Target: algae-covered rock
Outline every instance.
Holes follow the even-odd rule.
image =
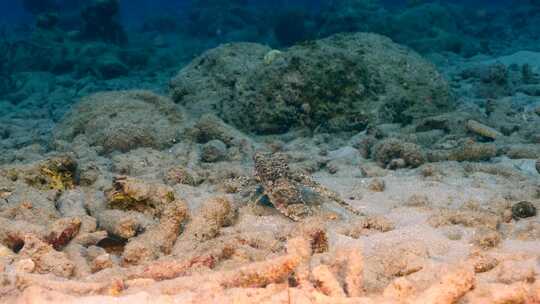
[[[164,207],[175,200],[174,190],[170,187],[166,185],[157,183],[148,183],[142,180],[137,179],[124,176],[114,178],[112,187],[106,191],[106,197],[110,208],[115,209],[136,211],[153,215],[161,213]]]
[[[70,154],[63,154],[61,155],[51,156],[43,160],[31,163],[21,166],[16,166],[4,168],[1,170],[0,175],[4,176],[13,181],[20,180],[24,181],[28,185],[40,190],[55,190],[62,191],[72,189],[76,184],[77,162]]]
[[[196,114],[214,113],[225,121],[245,131],[261,134],[282,133],[294,128],[305,128],[324,131],[362,131],[369,123],[393,122],[406,124],[416,119],[443,112],[453,108],[447,84],[433,66],[409,49],[394,43],[389,39],[375,34],[358,33],[332,36],[326,39],[300,44],[282,52],[271,61],[265,60],[271,49],[257,44],[227,44],[206,52],[181,71],[171,82],[171,91],[174,101],[183,105]]]
[[[182,120],[182,116],[178,108],[169,99],[147,91],[119,91],[98,93],[82,99],[71,111],[56,128],[54,132],[55,139],[66,140],[70,141],[80,135],[84,136],[89,144],[93,146],[101,146],[104,153],[119,151],[125,152],[140,147],[150,147],[160,149],[167,147],[173,144],[177,136],[179,124]]]

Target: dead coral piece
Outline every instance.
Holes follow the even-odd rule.
[[[324,293],[325,295],[333,297],[345,297],[345,293],[341,286],[339,282],[330,269],[327,265],[319,265],[312,270],[312,274],[314,281],[315,287]]]
[[[390,299],[394,301],[403,301],[404,299],[408,299],[412,297],[417,291],[414,284],[409,280],[405,277],[401,277],[396,279],[390,284],[386,287],[383,293],[384,297]]]
[[[106,192],[107,200],[109,207],[113,209],[132,210],[152,215],[158,215],[161,209],[162,208],[175,200],[174,190],[170,187],[159,183],[149,183],[133,178],[124,176],[114,178],[112,188]]]
[[[55,274],[56,276],[68,278],[73,274],[74,268],[74,264],[64,253],[56,251],[51,245],[45,243],[35,236],[28,234],[24,239],[24,246],[21,250],[20,255],[22,257],[30,257],[36,266],[36,271],[46,274],[51,273]]]
[[[502,239],[501,234],[497,231],[489,228],[483,227],[479,227],[475,232],[473,239],[473,243],[478,246],[484,249],[490,249],[495,247],[499,245]]]
[[[37,286],[66,294],[76,295],[83,296],[81,295],[102,294],[118,294],[124,287],[123,283],[119,281],[91,282],[85,282],[70,280],[60,280],[50,275],[28,274],[19,274],[16,278],[16,285],[19,290],[23,290],[32,286]]]
[[[481,303],[498,304],[521,303],[537,303],[540,297],[535,297],[534,294],[533,288],[526,283],[518,282],[511,285],[494,283],[488,284],[482,284],[475,288],[475,291],[466,297],[466,301],[469,303]]]
[[[492,128],[478,122],[474,120],[468,120],[466,124],[466,128],[471,132],[482,137],[487,138],[493,140],[503,137],[503,134]]]
[[[499,260],[483,252],[479,251],[473,251],[469,257],[467,262],[471,264],[476,274],[477,273],[482,273],[487,272],[493,269],[498,266],[499,262]]]
[[[516,261],[508,260],[500,263],[497,268],[497,282],[505,284],[510,284],[518,282],[526,282],[530,283],[535,282],[537,273],[536,272],[536,261],[530,260],[520,261]]]
[[[0,242],[5,246],[14,251],[17,251],[21,249],[25,243],[25,235],[35,235],[40,238],[44,238],[47,233],[47,229],[42,226],[33,224],[23,221],[10,220],[0,217]]]
[[[461,268],[443,276],[439,282],[431,286],[416,299],[411,303],[419,304],[428,303],[447,304],[451,304],[455,303],[463,297],[468,291],[472,289],[475,283],[475,274],[471,269]]]
[[[416,168],[423,164],[426,160],[425,154],[419,146],[413,143],[408,143],[396,138],[389,138],[378,142],[372,149],[372,157],[377,163],[383,167],[387,167],[393,160],[403,160],[406,167],[411,167]]]
[[[310,215],[314,212],[313,208],[320,206],[327,202],[333,202],[338,204],[342,208],[353,214],[360,215],[362,213],[355,209],[343,200],[338,195],[314,181],[309,177],[301,173],[295,172],[291,170],[288,164],[288,159],[285,154],[277,153],[270,155],[265,155],[257,152],[254,156],[256,178],[261,182],[264,192],[276,209],[286,216],[295,221],[297,221]]]
[[[234,219],[235,211],[230,201],[224,197],[215,197],[204,202],[201,208],[193,218],[187,225],[182,238],[194,239],[200,242],[209,240],[216,237],[223,226],[231,225]]]
[[[514,167],[507,166],[499,164],[481,163],[466,163],[464,167],[465,172],[471,174],[476,172],[480,172],[497,176],[500,176],[506,178],[511,178],[517,180],[524,180],[528,178],[525,175]]]
[[[209,274],[187,277],[183,277],[167,281],[160,282],[155,286],[160,293],[165,294],[175,294],[191,290],[203,290],[206,288],[230,289],[228,288],[252,288],[265,287],[273,283],[283,283],[288,279],[304,258],[296,254],[288,254],[286,255],[270,259],[266,261],[252,263],[234,270],[229,271],[213,272]],[[293,252],[299,252],[294,249]]]
[[[135,211],[109,210],[105,210],[96,214],[98,218],[99,227],[105,230],[111,235],[120,237],[126,239],[132,238],[145,229],[153,224],[153,220],[147,216],[139,212]]]
[[[75,216],[71,218],[63,218],[56,221],[50,226],[48,234],[45,238],[48,243],[52,245],[54,249],[59,250],[68,244],[71,240],[77,236],[81,227],[81,220]]]
[[[428,223],[434,227],[439,227],[447,225],[462,225],[466,227],[486,227],[495,230],[497,229],[500,222],[500,217],[488,212],[483,211],[463,210],[442,210],[438,213],[429,218]]]
[[[180,231],[182,222],[187,218],[187,207],[184,202],[177,200],[165,206],[160,218],[159,223],[147,229],[143,234],[132,239],[128,242],[124,250],[122,258],[125,264],[138,264],[158,258],[160,254],[170,254],[174,243]]]
[[[339,225],[337,231],[342,234],[357,239],[363,235],[367,235],[371,234],[375,232],[386,232],[390,231],[394,229],[394,225],[391,221],[386,218],[382,216],[367,216],[361,218],[357,220],[346,222]]]
[[[292,236],[304,239],[310,241],[310,246],[311,252],[316,253],[320,253],[327,252],[329,248],[328,238],[328,234],[326,226],[325,220],[320,218],[310,218],[303,222],[294,229]]]
[[[90,266],[93,273],[98,272],[105,269],[113,267],[114,263],[113,263],[111,255],[107,253],[105,253],[98,256],[91,260]]]
[[[466,161],[473,162],[486,161],[496,156],[497,156],[497,146],[492,143],[478,143],[470,139],[468,139],[459,143],[458,147],[456,148],[441,150],[432,150],[427,153],[427,158],[430,162],[453,161],[465,162]]]

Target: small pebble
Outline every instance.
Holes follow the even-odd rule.
[[[387,167],[391,170],[395,170],[405,168],[407,165],[404,159],[399,158],[391,160]]]
[[[512,206],[512,217],[515,219],[526,218],[536,216],[537,212],[536,207],[531,203],[526,201],[522,201],[518,203],[517,203]]]

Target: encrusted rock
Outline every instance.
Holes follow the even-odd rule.
[[[181,112],[168,98],[157,95],[148,91],[119,91],[99,93],[83,98],[65,117],[54,131],[54,139],[70,141],[83,134],[85,139],[90,145],[103,147],[103,153],[110,153],[114,151],[120,151],[124,152],[141,147],[150,147],[160,149],[173,145],[179,131],[179,124],[182,120]]]
[[[64,154],[50,157],[42,161],[30,164],[22,168],[16,168],[8,169],[3,172],[2,173],[12,180],[22,179],[29,185],[42,190],[56,190],[61,191],[73,188],[76,182],[75,178],[77,169],[77,162],[70,154]]]
[[[283,133],[293,128],[306,128],[329,131],[356,131],[365,129],[369,123],[390,122],[407,124],[415,119],[446,111],[453,107],[447,84],[433,66],[409,49],[394,43],[388,38],[374,34],[359,33],[334,35],[328,38],[295,46],[268,60],[270,49],[261,45],[248,43],[226,44],[206,52],[178,73],[171,83],[171,91],[174,100],[197,114],[214,113],[225,121],[243,130],[260,134]]]
[[[388,166],[394,170],[403,166],[407,166],[415,168],[421,165],[426,161],[426,157],[420,146],[413,143],[408,143],[396,138],[389,138],[379,142],[373,147],[372,154],[373,159],[377,161],[380,165],[384,167]]]
[[[224,159],[226,155],[227,151],[227,146],[222,141],[218,140],[212,140],[204,145],[203,145],[201,153],[201,157],[202,161],[207,162],[216,162]]]

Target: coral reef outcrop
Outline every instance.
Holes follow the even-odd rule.
[[[371,123],[392,122],[407,124],[414,120],[453,109],[448,85],[434,67],[411,50],[396,44],[387,38],[378,35],[361,33],[337,35],[325,39],[297,45],[281,53],[271,61],[263,60],[271,50],[261,45],[249,44],[228,44],[207,52],[195,60],[180,72],[171,82],[172,99],[194,113],[213,112],[225,121],[243,130],[258,134],[281,133],[297,128],[305,128],[324,131],[361,131]]]
[[[172,145],[180,134],[180,124],[182,120],[181,111],[169,99],[147,91],[123,91],[119,92],[109,92],[95,94],[83,99],[63,120],[55,130],[55,140],[72,140],[78,136],[83,136],[90,145],[101,147],[103,153],[110,153],[116,151],[126,152],[139,147],[151,147],[161,149]]]

